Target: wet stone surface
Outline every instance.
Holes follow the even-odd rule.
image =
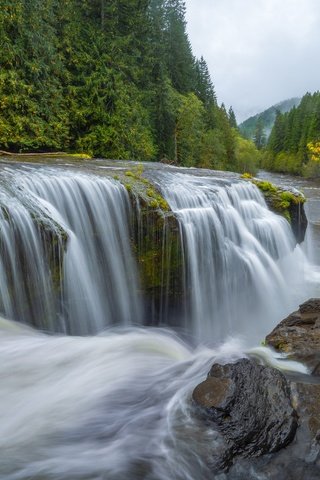
[[[256,364],[253,360],[243,359],[234,364],[221,365],[217,364],[213,365],[206,380],[196,387],[193,393],[193,400],[206,420],[212,423],[212,428],[220,433],[224,441],[224,445],[219,452],[215,452],[212,461],[212,470],[227,470],[238,457],[256,457],[263,454],[275,452],[287,445],[293,440],[297,427],[297,414],[291,403],[289,383],[281,372],[274,369]]]
[[[288,354],[290,358],[300,361],[307,365],[314,375],[320,375],[320,299],[310,299],[299,306],[299,310],[290,314],[287,318],[280,322],[270,334],[266,338],[266,344],[272,347],[276,350]]]

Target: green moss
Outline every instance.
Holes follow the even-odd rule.
[[[127,170],[125,173],[126,176],[131,177],[137,179],[141,179],[144,169],[144,168],[143,164],[138,164],[131,170]]]
[[[170,214],[163,214],[158,210],[152,210],[147,206],[139,213],[142,216],[140,226],[143,230],[139,232],[138,237],[142,239],[139,245],[135,242],[135,249],[141,276],[143,290],[150,293],[154,297],[161,298],[161,292],[166,292],[172,296],[181,294],[181,282],[182,256],[178,224],[176,218]]]
[[[74,157],[84,159],[92,159],[92,156],[86,153],[73,153],[71,154],[65,154],[64,156],[70,157]]]
[[[138,164],[133,168],[124,172],[111,173],[114,179],[122,183],[130,194],[137,197],[142,205],[152,209],[157,209],[163,212],[169,212],[170,208],[167,202],[156,188],[147,178],[143,177],[144,167],[142,164]]]
[[[241,176],[240,178],[245,179],[252,179],[253,177],[254,176],[250,173],[246,172],[244,172]]]
[[[159,206],[159,204],[157,200],[154,199],[150,201],[148,205],[152,208],[158,208]]]
[[[270,182],[266,181],[260,181],[255,179],[251,181],[258,186],[258,188],[264,192],[275,193],[277,192],[277,188]]]
[[[171,209],[170,208],[166,200],[161,196],[159,192],[156,191],[153,187],[149,187],[148,189],[147,187],[146,193],[151,199],[148,204],[152,208],[159,208],[164,211],[168,211]]]
[[[279,351],[281,352],[288,353],[290,350],[290,348],[288,344],[283,341],[274,345],[274,348]]]
[[[302,204],[306,201],[305,197],[301,194],[296,194],[290,191],[284,190],[281,188],[276,186],[269,181],[261,180],[243,175],[241,178],[250,181],[258,187],[263,194],[268,205],[272,210],[281,215],[291,224],[292,216],[291,218],[292,209],[297,205]]]

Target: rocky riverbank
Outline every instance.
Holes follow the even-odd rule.
[[[311,480],[320,478],[320,370],[319,366],[320,350],[320,299],[310,299],[280,323],[266,338],[266,344],[279,352],[287,354],[289,358],[302,362],[309,368],[310,374],[299,374],[284,372],[257,363],[257,359],[250,358],[243,359],[233,364],[222,365],[214,364],[211,369],[206,380],[197,386],[192,394],[196,414],[219,435],[218,450],[213,448],[211,462],[213,471],[224,471],[225,479],[251,479],[276,480],[280,479],[301,480]]]

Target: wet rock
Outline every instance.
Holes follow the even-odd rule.
[[[306,231],[308,223],[303,204],[291,204],[290,208],[291,222],[291,227],[296,239],[299,244],[304,241]]]
[[[297,243],[303,243],[308,223],[304,208],[304,204],[306,200],[305,196],[301,192],[294,188],[289,186],[278,186],[268,181],[251,177],[247,177],[245,173],[242,177],[243,178],[250,181],[258,187],[262,193],[268,206],[271,210],[287,219],[290,224]]]
[[[311,438],[313,438],[315,442],[319,443],[320,439],[320,384],[314,383],[297,382],[294,386],[297,396],[297,409],[301,418],[301,423],[306,422]]]
[[[220,432],[224,441],[224,446],[219,452],[219,458],[214,458],[213,465],[214,470],[228,469],[237,457],[256,457],[266,453],[275,452],[290,443],[294,437],[297,427],[297,414],[291,404],[289,384],[283,374],[275,369],[256,364],[255,362],[247,359],[243,359],[234,364],[221,365],[217,364],[213,365],[206,380],[196,387],[193,393],[193,399],[206,420],[212,422],[213,428]]]
[[[320,299],[309,299],[308,301],[299,306],[299,310],[291,314],[277,325],[273,331],[266,337],[266,344],[281,352],[287,353],[291,359],[295,359],[304,363],[310,368],[314,375],[320,375]]]
[[[253,476],[247,476],[248,480],[262,477],[266,480],[278,480],[278,478],[292,480],[311,480],[320,478],[320,380],[319,376],[320,370],[320,299],[313,298],[300,305],[299,310],[294,312],[281,322],[266,338],[266,344],[281,352],[287,353],[290,358],[303,362],[309,366],[311,374],[288,374],[288,380],[291,392],[291,398],[299,419],[299,428],[295,437],[295,441],[289,444],[286,449],[282,449],[273,455],[255,458],[250,460],[245,458],[236,463],[230,471],[231,479],[250,470]]]

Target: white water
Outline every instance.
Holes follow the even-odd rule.
[[[14,318],[27,323],[36,325],[42,328],[54,328],[54,300],[51,294],[52,286],[48,265],[45,260],[45,255],[40,234],[35,225],[29,210],[13,196],[11,191],[1,190],[0,195],[0,202],[4,207],[0,211],[0,310],[9,318]]]
[[[293,249],[293,240],[288,223],[268,211],[260,194],[254,187],[243,183],[232,184],[218,179],[166,172],[159,174],[158,181],[179,220],[184,252],[187,299],[183,327],[193,339],[191,347],[167,329],[134,328],[128,325],[140,322],[140,308],[136,293],[136,269],[130,251],[128,220],[129,208],[126,191],[117,182],[91,175],[51,168],[9,169],[3,172],[0,186],[1,202],[9,211],[1,211],[1,256],[2,266],[0,282],[1,311],[8,316],[48,329],[81,334],[100,330],[111,324],[123,325],[96,337],[49,336],[0,318],[0,480],[206,480],[215,478],[209,467],[212,456],[219,447],[219,436],[194,416],[191,398],[192,390],[206,375],[212,363],[234,361],[248,353],[276,367],[305,373],[304,367],[275,357],[270,350],[260,347],[249,350],[247,344],[256,345],[283,316],[312,294],[309,265],[299,248]],[[59,239],[64,281],[58,300],[55,295],[38,222],[39,217]],[[27,299],[33,284],[38,285],[39,295],[35,303]],[[64,253],[61,229],[68,233],[67,249]],[[27,271],[30,285],[23,281]],[[222,480],[230,477],[223,474],[216,478]],[[7,285],[16,285],[13,294]],[[57,309],[59,301],[64,308]]]
[[[194,415],[190,396],[195,385],[204,379],[213,361],[228,362],[243,357],[243,346],[234,339],[214,350],[201,347],[193,351],[168,331],[149,329],[132,329],[122,333],[112,332],[100,337],[50,337],[34,332],[6,330],[1,331],[0,355],[0,478],[4,480],[50,479],[59,480],[101,480],[142,480],[205,480],[214,478],[207,465],[219,444],[219,436]],[[265,357],[272,363],[273,358],[267,349],[260,348],[261,352],[253,351],[254,356]]]
[[[160,188],[179,220],[184,251],[186,286],[190,298],[186,306],[185,324],[201,342],[213,337],[218,343],[228,335],[244,335],[248,341],[256,341],[263,338],[284,315],[293,309],[311,293],[312,287],[307,277],[310,266],[299,246],[295,248],[295,241],[288,222],[284,218],[269,211],[262,196],[256,187],[249,182],[234,183],[211,177],[196,177],[191,175],[165,172],[158,179]]]
[[[5,290],[1,292],[4,313],[10,318],[28,321],[31,316],[37,319],[36,325],[46,329],[62,331],[72,334],[83,334],[96,333],[111,324],[129,325],[139,321],[141,316],[139,301],[136,294],[139,282],[131,252],[129,237],[129,212],[130,208],[126,189],[118,182],[89,175],[65,171],[46,169],[38,171],[34,169],[15,171],[8,169],[6,175],[16,197],[13,202],[9,199],[9,220],[2,219],[5,229],[10,232],[3,239],[4,248],[8,249],[13,259],[8,269],[9,275],[18,276],[13,282],[18,294],[11,294]],[[38,321],[42,318],[47,318],[46,312],[55,302],[55,293],[50,282],[49,267],[45,262],[41,244],[40,233],[33,224],[30,203],[37,206],[41,214],[49,217],[67,233],[68,239],[63,257],[61,295],[62,312],[59,313],[59,320],[48,323]],[[44,297],[46,310],[33,313],[33,301],[20,297],[19,291],[24,284],[23,275],[30,275],[37,278],[37,282],[32,283],[34,290],[41,288],[40,298]],[[22,306],[31,312],[27,318],[19,311],[15,313],[11,303]],[[28,263],[26,266],[14,253],[19,247]],[[24,204],[25,197],[30,198],[27,208]],[[17,235],[17,229],[23,230],[23,234]],[[3,282],[4,287],[9,282]],[[15,219],[19,215],[19,222]]]

